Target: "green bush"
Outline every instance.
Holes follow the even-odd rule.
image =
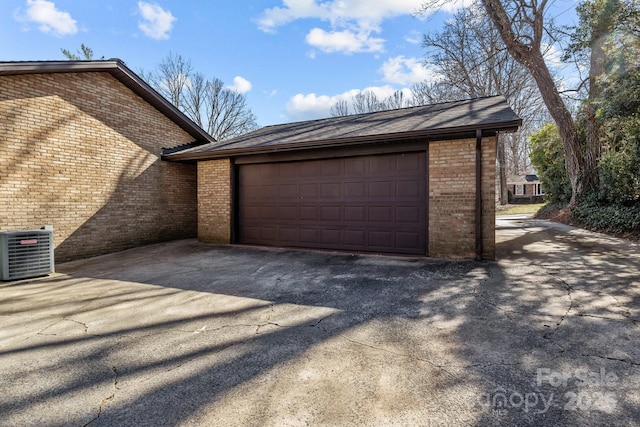
[[[606,143],[598,165],[599,179],[599,187],[598,198],[602,203],[609,204],[629,205],[640,201],[640,126],[635,122],[635,126],[631,125],[634,121],[627,120],[623,122],[615,121],[618,126],[608,128],[606,132]]]
[[[597,230],[616,233],[635,232],[640,229],[640,204],[636,203],[628,206],[618,204],[612,205],[602,205],[592,200],[586,200],[575,207],[571,212],[571,216],[573,220],[587,228]]]
[[[546,124],[537,131],[532,133],[529,138],[530,158],[532,163],[536,169],[544,190],[545,196],[545,200],[553,204],[566,204],[570,200],[571,194],[571,188],[569,180],[566,173],[563,146],[556,124]]]

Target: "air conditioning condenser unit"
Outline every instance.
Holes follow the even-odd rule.
[[[0,280],[7,281],[42,276],[50,274],[54,272],[54,254],[53,231],[49,226],[44,229],[4,232],[0,232]]]

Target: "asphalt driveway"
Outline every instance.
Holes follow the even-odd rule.
[[[640,414],[640,246],[625,241],[544,222],[514,217],[498,220],[499,262],[454,261],[205,245],[192,240],[166,243],[57,266],[58,272],[51,277],[0,284],[0,425],[76,426],[91,425],[245,425],[254,426],[343,425],[638,425]]]

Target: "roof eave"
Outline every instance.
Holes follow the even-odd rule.
[[[179,152],[161,157],[167,161],[177,161],[210,160],[251,155],[298,151],[326,148],[341,148],[362,145],[384,141],[393,141],[423,138],[442,138],[448,135],[457,135],[469,133],[472,137],[477,129],[486,132],[515,132],[522,125],[522,120],[518,119],[507,122],[479,125],[472,125],[453,128],[422,130],[424,131],[412,131],[389,134],[372,135],[313,141],[303,141],[294,143],[269,145],[250,147],[221,149],[206,151],[191,151],[183,153]]]

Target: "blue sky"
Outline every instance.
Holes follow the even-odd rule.
[[[171,52],[191,60],[194,69],[210,77],[216,77],[245,95],[260,125],[327,117],[331,106],[340,98],[348,99],[359,90],[372,89],[381,97],[430,77],[430,72],[423,67],[424,51],[421,47],[422,33],[437,29],[460,3],[450,3],[447,9],[428,19],[412,16],[423,0],[268,0],[249,2],[244,1],[200,0],[2,0],[0,19],[0,61],[65,59],[59,48],[76,51],[82,43],[92,48],[96,58],[120,58],[135,72],[150,71]],[[559,0],[564,8],[572,9],[572,0]]]

